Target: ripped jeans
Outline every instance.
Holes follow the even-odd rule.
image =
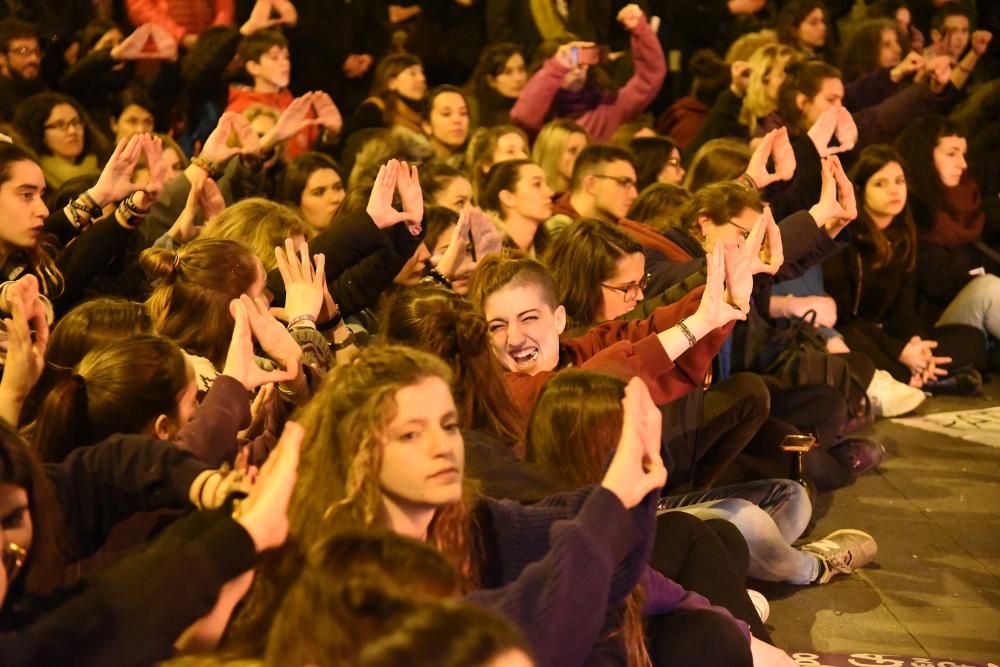
[[[790,546],[805,531],[812,514],[811,503],[805,490],[798,482],[785,479],[768,479],[727,486],[681,495],[663,497],[660,502],[659,511],[683,511],[703,519],[723,519],[735,524],[748,544],[750,555],[749,576],[766,581],[782,581],[795,584],[808,584],[818,577],[820,570],[819,558]]]

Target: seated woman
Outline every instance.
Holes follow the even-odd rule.
[[[983,322],[942,322],[932,316],[923,317],[918,305],[918,283],[923,280],[940,284],[947,275],[940,267],[932,280],[920,276],[918,232],[908,199],[907,181],[900,156],[889,146],[875,145],[866,149],[852,171],[852,179],[864,204],[859,211],[859,224],[846,250],[823,263],[824,286],[837,303],[838,329],[852,350],[863,352],[900,382],[933,391],[947,378],[948,369],[968,368],[984,356],[985,342],[981,327]],[[979,381],[962,372],[961,386],[973,391],[978,390]],[[993,275],[974,278],[965,274],[961,283],[985,279],[986,292],[991,280],[999,282]],[[959,388],[944,386],[952,391]]]
[[[646,187],[654,183],[666,183],[674,185],[681,185],[685,175],[685,170],[681,162],[681,156],[678,146],[670,139],[658,136],[637,138],[632,140],[628,147],[635,157],[637,172],[637,189],[640,193]]]
[[[403,127],[419,134],[423,132],[421,114],[426,102],[427,84],[421,60],[412,54],[392,54],[381,60],[376,68],[370,95],[345,122],[344,137],[366,128],[382,128]]]
[[[939,116],[928,116],[914,121],[899,138],[897,147],[907,166],[907,180],[914,198],[913,213],[918,235],[917,274],[917,307],[925,322],[933,322],[937,325],[963,324],[975,327],[995,340],[1000,336],[1000,257],[984,243],[984,229],[988,223],[981,204],[977,183],[971,178],[965,158],[968,143],[960,127]]]
[[[105,140],[90,121],[83,107],[74,99],[59,93],[46,92],[35,95],[24,101],[18,108],[13,123],[32,149],[36,152],[49,187],[57,188],[70,178],[93,172],[100,172],[99,156],[105,154]]]
[[[198,236],[202,239],[225,239],[238,242],[251,251],[268,274],[278,267],[274,249],[284,246],[286,239],[291,239],[296,248],[306,241],[309,230],[300,215],[289,206],[279,204],[263,198],[248,198],[229,206],[213,219],[207,229]]]
[[[425,206],[439,206],[448,208],[458,213],[468,205],[472,203],[473,195],[472,185],[466,173],[446,163],[433,161],[421,167],[420,172],[420,185],[424,198]]]
[[[812,512],[808,497],[797,482],[786,480],[767,480],[762,482],[722,487],[681,498],[662,498],[661,505],[691,514],[704,520],[721,519],[736,525],[747,542],[750,552],[749,576],[766,581],[784,581],[800,585],[828,583],[836,574],[848,574],[872,561],[877,553],[877,545],[869,534],[853,529],[840,530],[821,540],[796,548],[790,546],[805,530]],[[554,475],[570,488],[591,483],[599,475],[619,436],[623,418],[622,403],[627,383],[613,376],[581,370],[567,370],[545,386],[531,416],[526,437],[526,457]],[[757,490],[767,487],[782,490],[760,497]],[[783,499],[774,503],[775,496]],[[682,577],[677,583],[686,584]]]
[[[109,120],[109,127],[115,145],[135,134],[142,133],[152,133],[154,129],[154,105],[152,100],[143,89],[135,88],[128,88],[115,96]]]
[[[544,227],[545,221],[551,218],[553,191],[546,182],[544,171],[531,160],[519,159],[502,162],[491,168],[485,179],[483,187],[477,200],[482,208],[498,217],[505,246],[523,251],[532,257],[540,255],[549,244],[549,236]]]
[[[469,137],[470,125],[468,107],[464,92],[455,86],[444,85],[431,90],[427,97],[426,104],[422,114],[423,118],[422,129],[429,139],[435,154],[436,159],[445,161],[461,159],[463,149]]]
[[[310,228],[310,237],[315,236],[329,227],[346,195],[344,176],[340,166],[331,158],[324,153],[308,152],[293,159],[286,166],[276,196],[277,200],[299,210]]]
[[[323,391],[301,416],[306,433],[299,489],[291,504],[290,533],[298,550],[307,550],[332,532],[381,527],[435,545],[457,568],[466,599],[496,610],[520,627],[540,664],[579,664],[600,647],[622,657],[624,648],[617,641],[605,643],[609,610],[616,609],[644,575],[654,581],[661,613],[685,610],[682,594],[665,599],[658,593],[671,585],[644,566],[652,536],[654,489],[665,481],[659,456],[648,449],[658,438],[658,415],[639,384],[630,388],[627,425],[602,485],[555,497],[531,507],[478,495],[465,477],[465,453],[458,412],[449,388],[451,373],[439,358],[405,348],[390,346],[368,350],[355,364],[335,368]],[[280,596],[282,573],[277,566],[261,573],[240,616],[234,629],[237,636],[252,636],[269,625]],[[726,638],[719,664],[750,664],[746,628],[725,614],[703,607],[700,615]],[[565,603],[570,590],[574,599],[588,599],[587,605]],[[302,556],[286,549],[286,566]]]
[[[783,6],[777,17],[776,29],[779,42],[795,49],[809,58],[824,58],[827,44],[828,21],[829,17],[826,5],[820,0],[793,0]]]
[[[528,137],[521,128],[510,125],[483,127],[476,130],[471,139],[465,156],[464,167],[473,180],[474,191],[478,194],[482,191],[485,177],[493,166],[505,161],[528,159],[529,146]]]
[[[475,128],[510,124],[510,111],[520,94],[527,80],[526,64],[519,45],[513,43],[505,42],[486,46],[481,52],[478,63],[466,87],[466,97],[469,107],[471,126]]]
[[[4,629],[0,634],[0,649],[7,660],[22,664],[98,664],[123,660],[132,664],[153,664],[172,656],[175,642],[184,629],[208,611],[226,582],[252,569],[256,554],[283,544],[287,531],[276,527],[286,524],[287,501],[294,485],[301,429],[283,440],[246,502],[253,509],[234,519],[229,512],[198,513],[177,522],[147,548],[70,587],[53,592],[67,570],[65,548],[84,547],[103,536],[116,521],[137,510],[168,506],[187,509],[204,487],[197,477],[190,490],[184,483],[200,468],[190,455],[162,442],[122,448],[113,442],[88,448],[60,464],[39,465],[26,441],[0,419],[0,460],[6,462],[0,473],[0,510],[5,518],[0,534],[0,615]],[[213,508],[222,504],[226,491],[214,495]],[[166,595],[171,598],[171,605],[157,605]],[[135,484],[140,476],[147,485]],[[81,626],[81,616],[90,620]]]
[[[573,170],[578,154],[589,144],[589,137],[586,130],[573,121],[566,119],[556,119],[544,125],[535,140],[530,158],[544,170],[547,185],[559,196],[570,190]]]
[[[629,5],[618,14],[618,19],[631,34],[631,49],[635,73],[623,87],[611,94],[606,94],[598,82],[603,73],[599,68],[600,50],[593,44],[585,42],[572,42],[562,45],[527,82],[511,112],[511,119],[531,133],[537,133],[549,118],[570,118],[585,128],[593,141],[607,141],[622,123],[633,119],[645,110],[658,93],[666,73],[666,63],[660,42],[650,28],[645,16],[636,5]]]

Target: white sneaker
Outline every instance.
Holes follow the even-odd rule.
[[[769,603],[765,596],[761,593],[752,589],[746,589],[748,595],[754,606],[761,621],[766,622],[769,617],[770,608]]]
[[[849,574],[873,561],[877,554],[877,544],[872,536],[862,531],[853,529],[841,529],[830,534],[821,540],[804,545],[801,549],[818,557],[821,563],[821,573],[814,583],[823,584],[827,583],[837,574]]]
[[[926,399],[926,395],[919,389],[895,380],[887,371],[877,369],[866,392],[871,404],[872,412],[875,417],[894,417],[906,414],[916,409]]]

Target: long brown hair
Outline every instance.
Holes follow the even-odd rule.
[[[58,296],[63,290],[63,276],[57,267],[53,258],[56,248],[43,236],[32,248],[15,248],[7,261],[23,262],[26,266],[27,270],[38,278],[40,291],[47,296],[52,297]],[[19,162],[34,162],[38,167],[38,160],[34,153],[24,147],[11,143],[0,141],[0,185],[11,179],[13,165]],[[0,262],[0,270],[4,267]]]
[[[230,302],[249,290],[257,280],[258,261],[246,246],[237,241],[220,239],[197,239],[174,251],[157,248],[145,249],[140,256],[140,264],[154,284],[154,289],[146,304],[158,332],[173,340],[188,352],[205,357],[218,367],[224,359],[230,343],[234,322],[229,312]]]
[[[586,218],[573,223],[562,232],[547,250],[544,261],[553,274],[559,294],[559,301],[564,307],[571,322],[577,326],[588,326],[598,322],[604,298],[601,285],[614,276],[618,261],[629,255],[642,252],[642,246],[615,225],[598,219]]]
[[[91,349],[136,334],[152,334],[152,322],[143,304],[129,301],[123,298],[104,296],[80,304],[61,317],[52,332],[45,354],[45,367],[40,378],[29,394],[21,413],[21,423],[26,424],[34,420],[40,405],[56,384],[69,377],[73,369]]]
[[[905,170],[903,159],[892,147],[886,144],[879,144],[865,147],[851,171],[850,178],[855,187],[857,200],[862,203],[859,219],[860,229],[856,230],[858,241],[871,248],[873,255],[873,268],[878,269],[895,259],[900,261],[908,271],[915,269],[917,256],[917,232],[908,197],[902,212],[895,216],[888,228],[882,230],[874,222],[864,208],[865,192],[868,181],[880,170],[891,162],[897,162]]]
[[[276,614],[289,580],[298,572],[310,548],[332,533],[382,527],[382,496],[379,480],[382,459],[380,441],[396,410],[395,397],[398,391],[433,376],[451,384],[451,371],[443,361],[433,355],[401,346],[385,345],[370,348],[352,364],[339,366],[328,373],[320,390],[294,418],[305,428],[298,479],[289,507],[289,539],[281,550],[264,560],[244,606],[234,624],[233,642],[257,645]],[[478,550],[474,539],[475,525],[470,509],[479,497],[478,484],[466,478],[462,501],[438,511],[428,528],[427,542],[437,548],[459,572],[462,591],[473,590],[478,584]]]
[[[61,583],[69,555],[63,542],[64,529],[60,510],[50,483],[34,453],[28,444],[16,430],[0,418],[0,484],[9,484],[24,489],[28,500],[28,509],[32,525],[32,543],[22,570],[16,579],[12,582],[2,606],[8,607],[16,596],[24,592],[39,595],[46,594]]]
[[[545,384],[538,398],[530,419],[526,441],[527,459],[550,471],[562,481],[567,489],[578,488],[597,482],[602,478],[605,464],[617,445],[623,424],[621,401],[625,393],[625,381],[613,376],[576,369],[566,369]],[[651,661],[644,642],[642,612],[645,593],[638,585],[626,599],[621,632],[629,667],[650,666]]]
[[[264,662],[270,665],[332,665],[355,664],[360,653],[366,645],[398,623],[401,616],[411,611],[414,605],[459,596],[459,576],[444,556],[432,546],[386,531],[352,531],[334,534],[315,545],[306,556],[301,573],[288,590],[268,634]]]
[[[161,414],[173,415],[176,411],[178,395],[186,388],[190,380],[187,362],[180,348],[168,339],[145,334],[109,343],[88,352],[73,370],[73,374],[55,386],[39,408],[34,444],[40,456],[45,462],[59,462],[75,448],[96,443],[116,433],[141,433]]]
[[[512,444],[521,443],[525,424],[502,378],[503,370],[491,349],[486,322],[470,303],[453,292],[434,285],[419,285],[398,290],[383,306],[380,316],[382,338],[389,344],[407,345],[432,353],[447,362],[455,378],[455,395],[463,428],[485,430]]]

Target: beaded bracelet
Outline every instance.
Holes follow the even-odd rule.
[[[687,340],[689,344],[689,348],[693,347],[697,343],[697,339],[686,325],[685,320],[681,320],[676,325],[681,331]]]
[[[207,172],[210,178],[217,179],[220,173],[216,164],[208,159],[201,157],[195,157],[190,160],[190,163],[201,168]]]

